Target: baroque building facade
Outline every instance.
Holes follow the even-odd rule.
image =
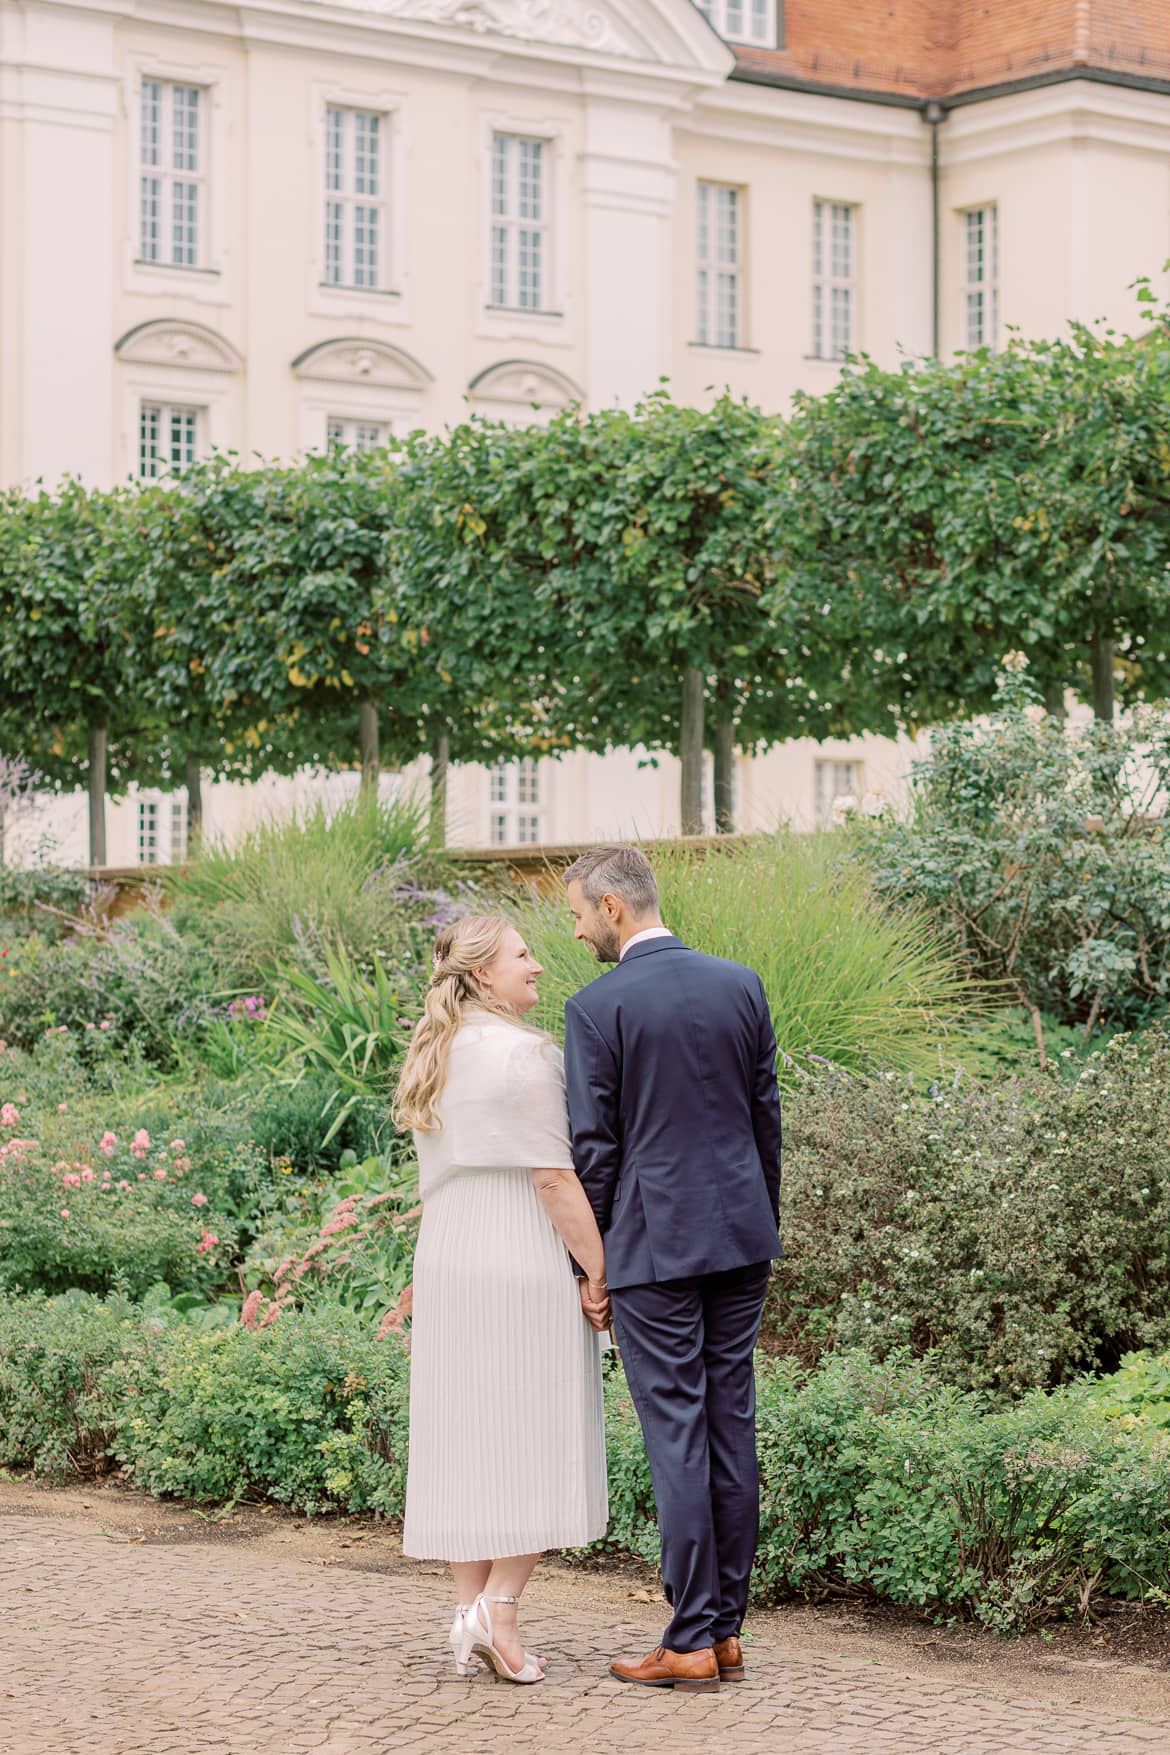
[[[844,353],[862,349],[882,362],[1060,330],[1070,317],[1134,324],[1133,279],[1159,275],[1170,252],[1170,8],[1158,0],[540,0],[0,0],[0,481],[21,485],[73,473],[97,484],[163,475],[213,447],[276,458],[458,421],[470,410],[510,420],[536,419],[569,402],[629,405],[666,378],[676,399],[701,402],[725,386],[771,409],[832,384]],[[452,839],[503,843],[671,831],[678,823],[675,763],[618,753],[457,771],[450,786]],[[823,746],[795,744],[737,765],[738,816],[745,825],[824,818],[841,792],[898,791],[908,750],[870,739]],[[112,861],[165,860],[183,851],[182,801],[146,794],[111,808]],[[344,778],[208,789],[208,827],[223,832]],[[65,798],[45,808],[65,858],[83,857],[82,801]]]

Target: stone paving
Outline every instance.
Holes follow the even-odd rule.
[[[454,1676],[444,1644],[450,1611],[445,1580],[412,1572],[370,1574],[296,1560],[250,1567],[247,1548],[152,1547],[37,1517],[0,1516],[0,1755],[374,1755],[398,1750],[430,1755],[546,1755],[735,1751],[735,1755],[1064,1755],[1168,1755],[1170,1721],[1122,1720],[1048,1709],[846,1658],[810,1659],[795,1649],[759,1642],[748,1648],[749,1680],[710,1696],[689,1697],[619,1685],[605,1673],[610,1656],[644,1648],[645,1633],[586,1609],[568,1615],[533,1609],[525,1619],[530,1642],[550,1658],[548,1681],[529,1689],[498,1682],[486,1669],[465,1680]]]

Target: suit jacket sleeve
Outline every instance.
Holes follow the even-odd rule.
[[[566,1004],[565,1075],[574,1168],[583,1186],[603,1236],[607,1228],[621,1165],[621,1144],[619,1122],[619,1071],[615,1055],[584,1010],[571,1000]]]
[[[777,1046],[763,983],[759,980],[758,1013],[758,1047],[752,1094],[752,1124],[772,1207],[778,1225],[781,1180],[782,1130],[780,1102],[776,1073]]]

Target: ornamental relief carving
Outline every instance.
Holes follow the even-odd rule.
[[[573,48],[591,49],[616,55],[637,56],[641,50],[632,36],[619,30],[613,17],[604,8],[576,0],[355,0],[359,5],[387,16],[425,23],[449,24],[483,34],[493,34]]]

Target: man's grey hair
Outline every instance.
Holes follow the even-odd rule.
[[[626,903],[633,917],[638,918],[659,908],[658,887],[649,860],[638,848],[621,844],[611,844],[593,848],[575,860],[563,873],[563,882],[580,881],[584,896],[595,908],[606,893],[613,893]]]

